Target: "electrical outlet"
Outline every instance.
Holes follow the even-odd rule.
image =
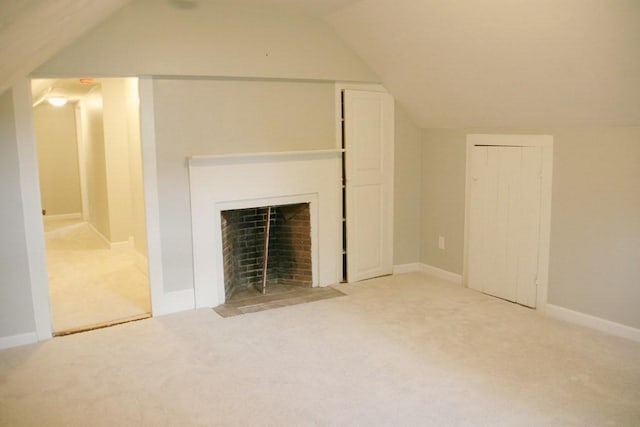
[[[438,248],[442,250],[446,249],[445,248],[445,238],[443,236],[439,236],[438,243]]]

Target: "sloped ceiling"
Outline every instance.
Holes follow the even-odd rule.
[[[384,84],[409,112],[420,127],[519,127],[640,125],[640,0],[471,0],[362,0],[325,18],[383,80]]]
[[[487,127],[526,128],[556,126],[640,126],[640,0],[305,0],[157,0],[169,2],[176,7],[192,8],[202,1],[216,1],[261,7],[270,7],[303,13],[323,19],[367,62],[420,127]],[[130,0],[2,0],[0,7],[0,91],[1,92]]]
[[[27,75],[34,69],[77,38],[130,1],[131,0],[0,0],[0,94],[13,85],[17,79]]]

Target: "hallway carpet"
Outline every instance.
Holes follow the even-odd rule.
[[[535,311],[421,274],[412,273],[335,287],[348,296],[221,319],[211,308],[191,311],[58,338],[46,342],[0,351],[0,425],[95,426],[285,425],[494,426],[640,426],[640,344],[543,316]]]
[[[45,235],[49,284],[54,331],[59,333],[80,328],[84,328],[143,315],[150,312],[150,302],[148,281],[146,275],[135,266],[133,250],[129,248],[111,249],[86,223],[79,220],[56,220],[45,223]]]

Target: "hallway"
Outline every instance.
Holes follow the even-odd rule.
[[[129,248],[119,248],[109,249],[106,243],[88,224],[80,219],[58,219],[45,221],[45,230],[50,292],[54,330],[56,334],[64,334],[80,329],[90,329],[99,325],[148,317],[150,312],[150,296],[147,276],[135,264],[135,252]]]

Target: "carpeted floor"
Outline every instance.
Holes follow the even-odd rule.
[[[54,332],[59,333],[143,315],[150,313],[150,302],[148,280],[145,274],[135,266],[133,250],[128,248],[118,249],[109,249],[105,242],[83,221],[63,219],[45,222],[45,230],[49,284]]]
[[[54,339],[43,343],[0,351],[0,425],[94,426],[293,425],[568,426],[640,426],[640,344],[542,316],[534,311],[417,273],[381,278],[355,284],[337,286],[346,296],[223,319],[210,309],[186,312]]]

